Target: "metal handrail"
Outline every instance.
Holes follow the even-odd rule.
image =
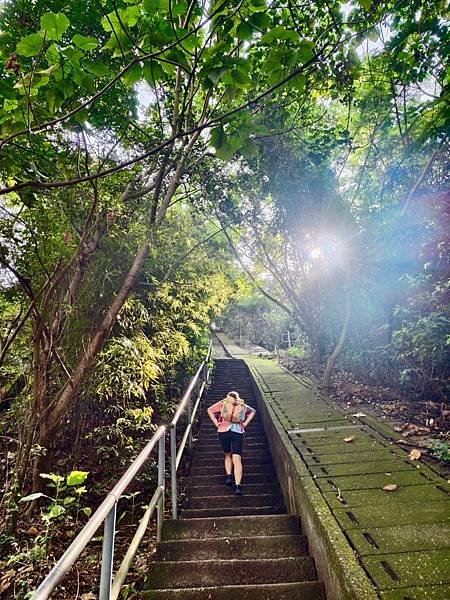
[[[161,540],[162,527],[164,514],[165,486],[165,466],[166,460],[165,439],[166,431],[171,430],[171,468],[172,510],[173,518],[177,518],[177,487],[176,474],[187,440],[192,450],[192,427],[199,404],[210,377],[209,361],[212,354],[212,342],[210,342],[206,356],[191,380],[178,406],[174,416],[169,424],[159,426],[155,433],[130,466],[106,497],[46,577],[32,595],[31,600],[47,600],[62,578],[73,565],[100,526],[104,521],[104,530],[100,581],[99,600],[117,600],[121,588],[153,513],[157,508],[157,541]],[[113,580],[112,575],[113,565],[116,515],[117,504],[122,494],[148,459],[158,443],[158,485],[140,522],[136,532],[124,558]],[[177,453],[176,442],[176,426],[180,417],[188,409],[188,422]],[[196,402],[192,411],[192,392],[196,389]]]

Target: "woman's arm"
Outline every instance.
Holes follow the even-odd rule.
[[[246,418],[243,423],[244,428],[246,428],[254,417],[256,413],[255,409],[251,409],[251,411]]]
[[[209,417],[217,429],[219,426],[219,421],[216,419],[215,414],[220,413],[221,407],[221,402],[219,402],[207,408],[207,413]]]

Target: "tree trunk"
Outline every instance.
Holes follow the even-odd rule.
[[[53,459],[54,447],[61,423],[71,407],[76,395],[85,379],[89,370],[92,366],[97,355],[101,350],[117,318],[118,314],[134,285],[149,251],[149,244],[147,240],[141,247],[108,311],[70,377],[54,400],[46,400],[45,407],[39,415],[37,443],[46,449],[46,453],[38,456],[33,469],[33,492],[40,491],[44,485],[40,473],[50,471]]]
[[[331,355],[327,361],[322,380],[322,385],[325,392],[328,392],[330,388],[330,380],[332,371],[341,352],[346,340],[350,318],[351,310],[351,298],[349,281],[349,277],[347,277],[346,294],[346,298],[345,315],[341,333],[339,340]]]

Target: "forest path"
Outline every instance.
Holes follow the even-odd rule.
[[[285,434],[288,450],[301,458],[304,475],[300,476],[306,489],[310,483],[322,497],[360,563],[374,585],[379,596],[385,600],[450,600],[450,484],[431,468],[417,460],[411,460],[408,454],[394,442],[399,436],[385,424],[371,416],[360,413],[351,414],[320,394],[313,381],[292,375],[273,361],[249,355],[226,336],[219,334],[219,338],[233,355],[246,361],[258,385],[263,400]],[[385,491],[385,485],[398,486],[392,491]]]

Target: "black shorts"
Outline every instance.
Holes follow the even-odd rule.
[[[219,441],[221,445],[224,452],[227,453],[242,455],[243,444],[243,440],[244,434],[238,433],[231,431],[225,431],[227,432],[218,433]]]

